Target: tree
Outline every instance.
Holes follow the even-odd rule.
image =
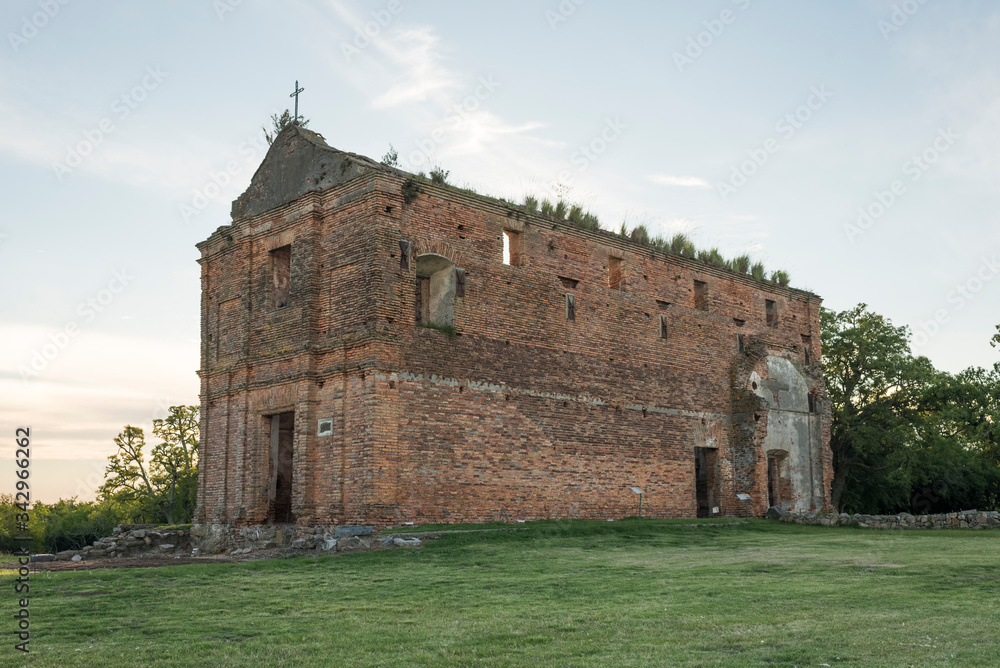
[[[109,463],[106,469],[105,481],[99,490],[99,495],[112,500],[121,505],[146,505],[141,502],[154,498],[155,493],[145,462],[144,449],[146,445],[143,429],[126,424],[124,431],[113,439],[118,448],[118,452],[109,456]]]
[[[924,390],[936,372],[926,358],[912,358],[909,346],[909,330],[905,327],[894,327],[889,320],[868,310],[864,303],[840,313],[822,309],[821,320],[824,370],[832,408],[831,448],[834,460],[832,503],[840,511],[847,507],[873,512],[907,503],[912,483],[909,476],[912,452],[907,446],[914,442],[920,418],[920,400]]]
[[[943,512],[973,508],[986,509],[1000,506],[1000,381],[1000,367],[990,371],[973,366],[955,375],[942,373],[926,392],[923,403],[924,419],[915,455],[919,458],[914,468],[914,493],[911,498],[911,506],[919,512]]]
[[[268,144],[272,144],[275,138],[288,126],[293,124],[294,120],[289,110],[287,108],[281,115],[275,114],[272,115],[272,128],[270,132],[266,126],[261,126]],[[298,126],[304,128],[308,126],[309,120],[300,117],[297,123]]]
[[[868,310],[864,303],[844,312],[821,311],[824,373],[832,406],[831,448],[834,458],[833,505],[839,510],[872,513],[893,513],[908,509],[917,512],[945,512],[973,508],[997,508],[1000,504],[1000,363],[991,372],[975,366],[955,375],[935,370],[927,358],[911,356],[907,327],[894,327],[889,320]]]
[[[132,519],[163,520],[170,524],[191,520],[195,509],[197,484],[197,450],[199,442],[199,408],[195,406],[171,406],[167,418],[153,421],[153,435],[163,440],[153,448],[147,465],[145,451],[146,444],[143,429],[126,424],[123,432],[114,439],[119,451],[110,456],[105,481],[99,491],[100,497],[114,503]]]

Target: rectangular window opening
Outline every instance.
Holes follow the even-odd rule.
[[[522,257],[522,246],[521,233],[510,230],[503,230],[503,265],[520,266]]]
[[[708,287],[706,282],[695,280],[694,283],[694,308],[697,310],[708,311]]]
[[[575,321],[575,298],[573,294],[566,294],[565,297],[566,321]]]
[[[623,260],[609,255],[608,262],[608,285],[611,290],[621,290],[623,281]]]
[[[290,298],[291,266],[291,244],[270,251],[272,284],[272,299],[274,308],[282,308],[288,306]]]
[[[778,318],[776,302],[773,300],[766,300],[766,324],[770,327],[777,327]]]
[[[408,271],[410,266],[411,245],[409,241],[401,240],[399,241],[400,255],[400,266],[401,270]]]
[[[803,345],[804,363],[807,365],[811,364],[811,335],[801,335]]]
[[[668,339],[668,327],[667,322],[666,315],[661,314],[659,317],[659,339]]]
[[[737,349],[739,354],[745,353],[745,343],[743,334],[737,334]]]

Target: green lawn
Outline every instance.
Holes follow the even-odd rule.
[[[1000,666],[1000,531],[881,531],[850,528],[801,527],[756,520],[749,526],[689,527],[680,522],[644,520],[639,531],[633,522],[568,522],[519,525],[523,531],[449,535],[420,549],[145,569],[32,574],[32,666],[399,666],[403,665],[588,666]],[[0,666],[22,664],[9,639],[13,619],[5,612]],[[3,573],[4,610],[14,610],[11,574]]]

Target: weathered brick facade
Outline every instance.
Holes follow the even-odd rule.
[[[644,514],[659,516],[734,515],[745,512],[737,492],[751,495],[750,512],[762,515],[771,501],[797,511],[828,510],[832,477],[829,408],[820,371],[819,298],[636,244],[610,233],[590,231],[530,214],[505,202],[418,180],[359,156],[331,149],[317,134],[293,126],[279,135],[248,189],[233,205],[233,222],[202,242],[202,430],[198,523],[245,526],[284,521],[307,525],[480,521],[566,517],[617,518],[636,513],[635,485],[643,490]],[[511,264],[503,264],[506,235]]]

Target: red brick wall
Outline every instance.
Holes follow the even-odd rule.
[[[477,521],[567,516],[611,518],[634,514],[637,501],[629,486],[643,488],[645,514],[667,516],[695,515],[694,446],[718,447],[720,508],[724,514],[743,513],[736,492],[751,492],[757,514],[766,506],[766,458],[754,452],[767,419],[749,422],[762,405],[743,391],[746,376],[762,354],[777,354],[802,361],[802,335],[811,336],[812,375],[819,393],[825,445],[829,442],[828,409],[815,362],[819,359],[818,296],[758,282],[620,239],[523,214],[497,201],[426,183],[412,203],[403,203],[403,175],[375,172],[219,230],[203,244],[203,445],[199,520],[255,524],[266,520],[268,439],[262,416],[287,410],[296,411],[294,511],[300,524]],[[415,263],[423,252],[446,256],[466,272],[466,295],[455,300],[455,336],[414,325]],[[292,243],[291,305],[283,310],[269,306],[269,249]],[[521,232],[518,267],[502,265],[503,229]],[[694,280],[708,283],[708,311],[694,310]],[[609,257],[621,259],[621,289],[608,288]],[[828,446],[820,460],[828,500],[832,472]],[[409,270],[400,267],[400,239],[413,243]],[[777,302],[778,327],[765,325],[766,299]],[[333,418],[333,435],[316,437],[319,418]],[[575,294],[576,320],[565,320],[566,293]],[[737,354],[737,333],[744,333],[750,351]],[[666,315],[668,339],[659,336],[659,315]],[[579,281],[572,290],[559,277]]]

